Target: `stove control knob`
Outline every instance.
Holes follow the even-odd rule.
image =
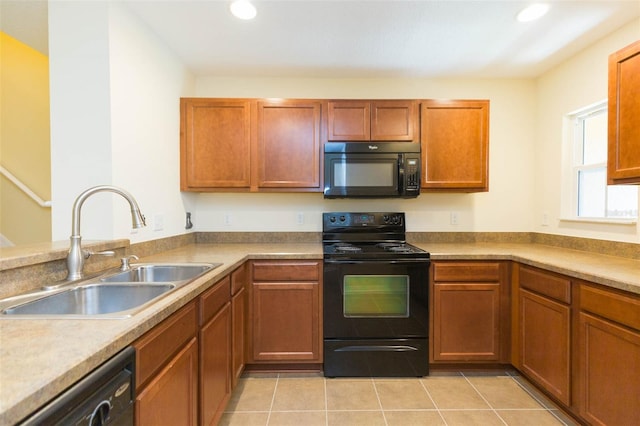
[[[389,221],[389,215],[383,215],[383,221],[386,223],[390,222]]]
[[[331,223],[335,223],[336,221],[336,220],[335,216],[331,216],[329,219],[329,220]]]
[[[341,215],[339,219],[342,223],[343,222],[347,219],[346,218],[343,214],[342,217]]]

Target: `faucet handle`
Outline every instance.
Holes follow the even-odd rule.
[[[115,256],[115,251],[110,250],[97,252],[93,252],[88,250],[83,250],[85,253],[85,257],[87,260],[90,256],[94,255],[111,256]]]
[[[130,260],[139,260],[138,256],[137,256],[133,254],[128,256],[127,256],[120,259],[121,261],[121,265],[120,270],[125,271],[129,269],[130,269]]]

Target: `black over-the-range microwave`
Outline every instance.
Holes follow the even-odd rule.
[[[420,192],[420,177],[421,169],[420,144],[401,142],[329,142],[325,144],[324,159],[324,198],[381,198],[386,197],[409,198],[417,197]]]

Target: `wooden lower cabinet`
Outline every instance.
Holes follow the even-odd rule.
[[[449,262],[444,261],[432,263],[431,347],[430,361],[434,363],[462,362],[467,363],[500,363],[509,361],[509,295],[510,289],[507,283],[508,264],[501,262]]]
[[[565,404],[570,405],[570,307],[528,291],[520,289],[520,369],[529,377]]]
[[[233,390],[237,385],[238,381],[244,370],[245,366],[246,321],[247,313],[247,292],[245,288],[247,281],[247,268],[245,263],[244,265],[237,269],[231,274],[231,283],[232,291],[231,303],[232,327],[231,336],[232,340],[231,363],[231,389]]]
[[[195,303],[190,303],[140,338],[133,345],[136,350],[136,384],[135,421],[136,425],[155,425],[160,424],[183,425],[196,425],[198,420],[198,342],[196,336],[197,324]]]
[[[578,316],[579,323],[577,341],[579,368],[576,380],[579,391],[577,401],[580,416],[590,423],[596,425],[640,425],[640,298],[587,285],[580,285],[580,304],[581,310]]]
[[[213,425],[218,422],[230,397],[231,389],[231,311],[230,295],[231,291],[230,278],[228,275],[200,297],[200,330],[199,334],[200,342],[200,390],[199,394],[201,425]]]
[[[568,406],[571,404],[571,335],[570,280],[563,276],[524,266],[518,266],[513,270],[519,284],[517,304],[518,308],[517,317],[514,322],[517,326],[517,349],[514,364],[530,379],[560,401]]]
[[[139,425],[158,425],[162,424],[179,425],[197,425],[197,419],[198,348],[197,341],[194,337],[170,362],[155,378],[152,382],[137,395],[135,406],[135,422]]]
[[[321,298],[321,261],[254,261],[251,265],[251,315],[249,363],[322,363]]]

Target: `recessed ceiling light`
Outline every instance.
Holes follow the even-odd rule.
[[[517,16],[517,20],[520,22],[529,22],[538,19],[547,13],[550,7],[547,3],[535,3],[530,5],[521,11]]]
[[[239,19],[248,20],[252,19],[256,16],[257,12],[255,6],[247,0],[236,0],[231,3],[230,7],[231,13]]]

